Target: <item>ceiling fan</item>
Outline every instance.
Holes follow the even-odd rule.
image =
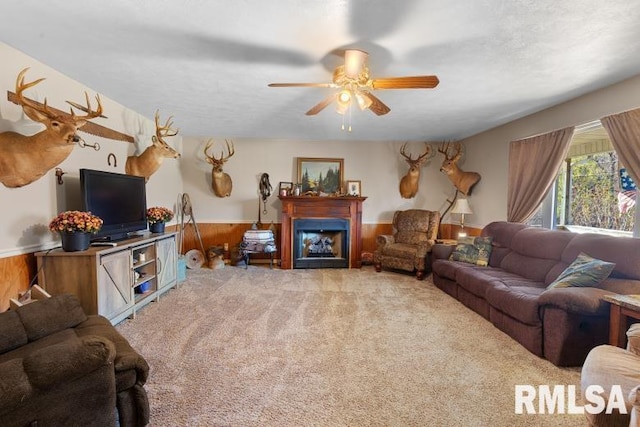
[[[391,109],[378,98],[372,94],[370,90],[383,89],[428,89],[436,87],[440,81],[436,75],[424,76],[392,77],[371,79],[367,64],[368,52],[356,49],[346,49],[345,54],[345,63],[334,69],[332,83],[270,83],[268,87],[320,87],[341,89],[336,93],[331,94],[307,111],[305,115],[313,115],[317,114],[336,100],[336,109],[338,113],[343,114],[348,110],[354,99],[361,110],[369,109],[378,116],[388,113]]]

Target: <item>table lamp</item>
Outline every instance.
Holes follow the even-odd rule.
[[[456,201],[451,211],[452,214],[461,214],[461,219],[460,223],[461,229],[458,234],[458,238],[467,236],[467,234],[464,230],[464,218],[465,214],[472,214],[473,212],[470,207],[467,199],[463,198],[456,199]]]

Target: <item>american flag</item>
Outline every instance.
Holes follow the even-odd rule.
[[[627,172],[626,168],[622,168],[619,170],[620,184],[620,190],[617,195],[618,201],[618,208],[621,213],[626,213],[630,209],[635,206],[637,193],[637,186]]]

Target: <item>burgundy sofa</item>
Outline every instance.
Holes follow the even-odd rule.
[[[604,295],[613,293],[628,294],[640,294],[640,239],[609,236],[589,233],[583,234],[530,227],[518,223],[492,222],[483,229],[481,235],[492,237],[492,250],[487,267],[456,261],[450,261],[449,257],[455,247],[437,244],[432,249],[432,272],[435,285],[488,320],[495,326],[513,338],[534,354],[547,359],[558,366],[580,366],[591,348],[608,342],[609,318],[609,304],[601,300]],[[546,288],[582,252],[597,259],[617,263],[609,277],[595,287]]]

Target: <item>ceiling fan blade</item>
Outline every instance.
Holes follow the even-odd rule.
[[[331,88],[335,88],[339,87],[339,86],[333,83],[271,83],[267,85],[270,87],[312,87]]]
[[[398,77],[381,78],[372,80],[372,87],[375,89],[427,89],[436,87],[439,83],[438,77],[434,75],[429,76],[420,76]]]
[[[369,108],[374,113],[379,116],[384,115],[390,112],[390,108],[379,99],[370,92],[369,91],[361,90],[361,92],[369,98],[372,102]]]
[[[305,113],[307,115],[313,115],[317,114],[329,105],[334,101],[337,95],[338,94],[332,94],[328,96]]]

